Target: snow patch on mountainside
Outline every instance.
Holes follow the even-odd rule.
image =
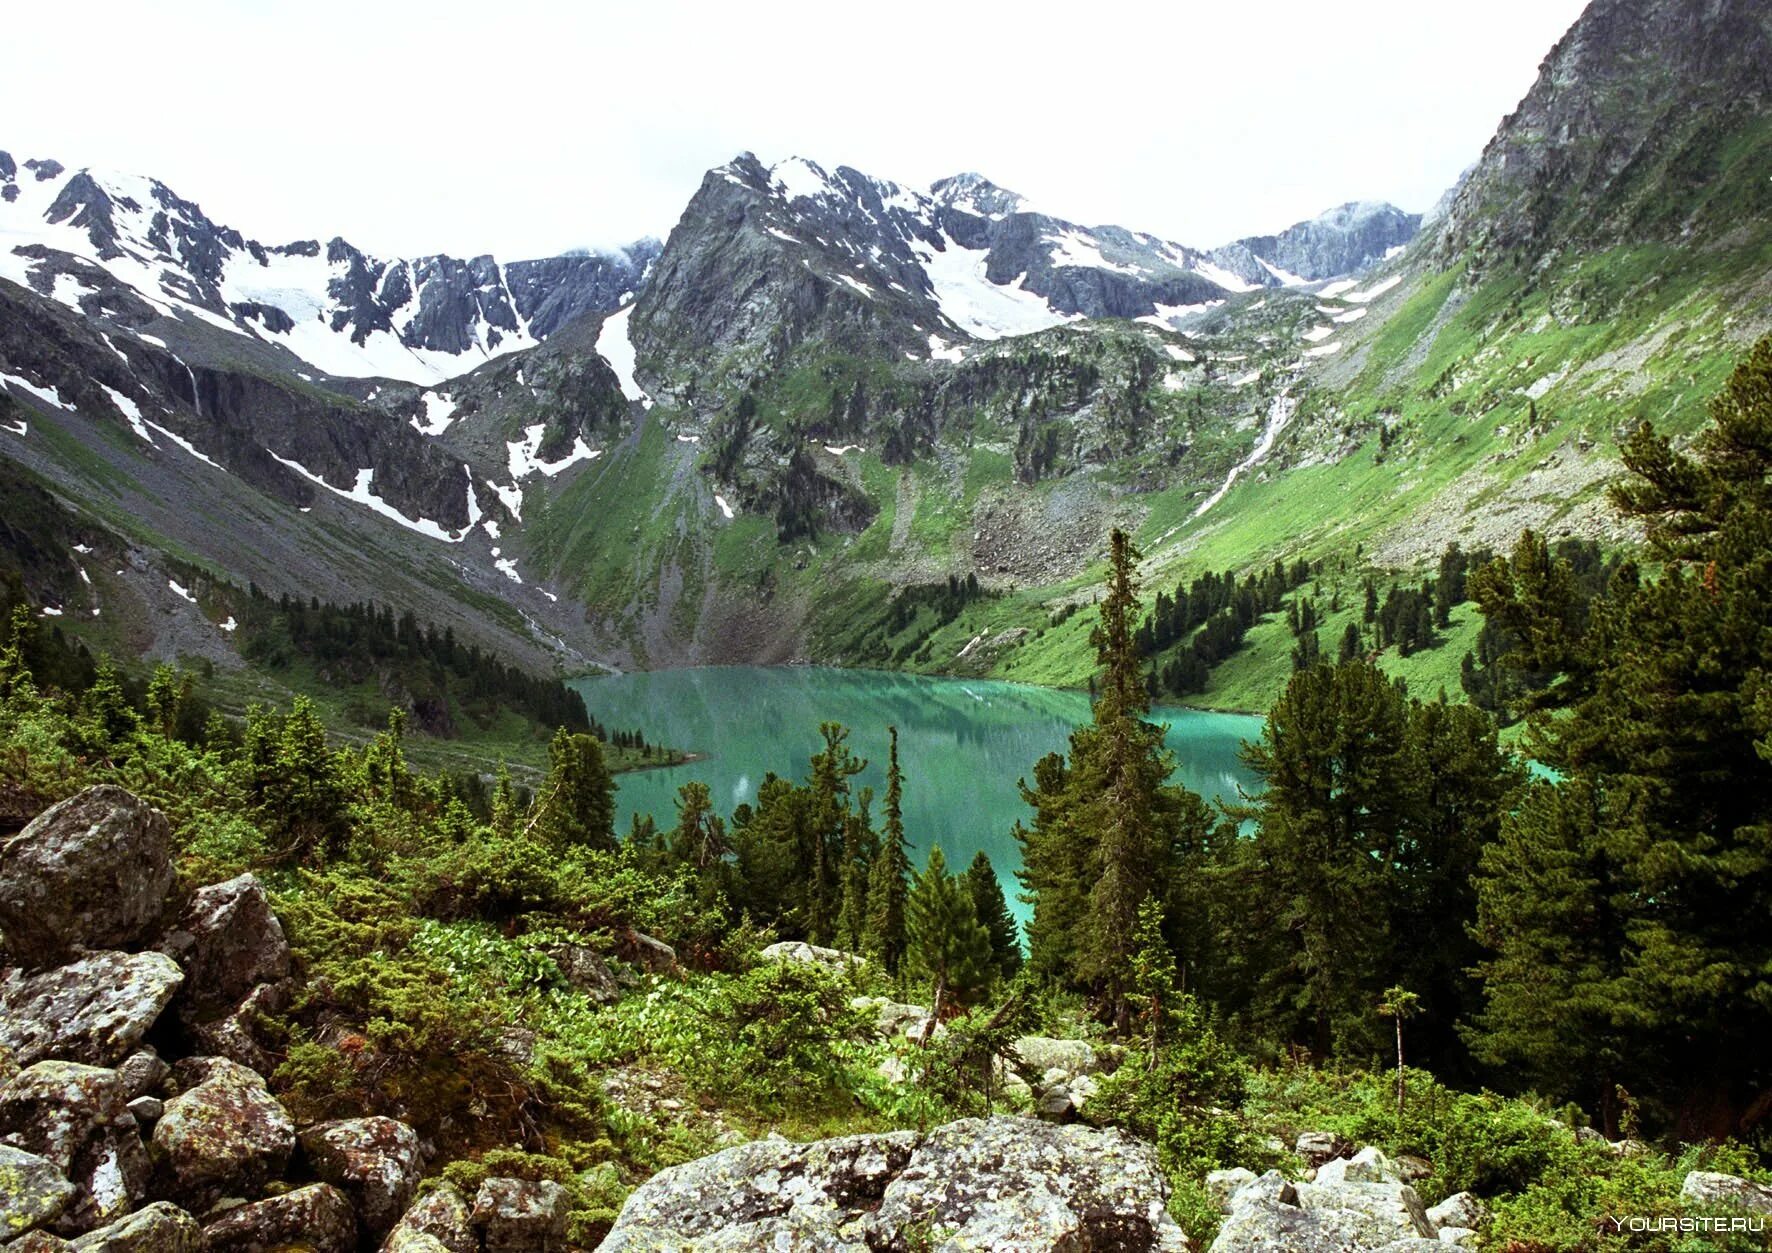
[[[1057,313],[1044,298],[1022,287],[1025,275],[1014,284],[996,285],[986,275],[988,250],[964,248],[946,235],[939,251],[920,241],[913,246],[930,281],[942,314],[966,333],[983,340],[1030,333],[1080,319],[1081,315]]]
[[[408,517],[373,492],[374,468],[359,469],[352,489],[340,489],[298,462],[283,457],[267,447],[266,452],[276,461],[332,494],[361,505],[409,530],[446,543],[460,543],[472,528],[471,524],[460,532],[451,532],[432,519]],[[471,481],[468,487],[469,501],[475,504]]]
[[[635,380],[636,352],[630,338],[629,325],[634,306],[631,304],[607,316],[600,328],[595,350],[609,365],[616,374],[624,397],[630,401],[638,401],[646,408],[651,408],[652,400]]]

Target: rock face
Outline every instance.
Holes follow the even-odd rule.
[[[1364,273],[1407,244],[1417,234],[1423,215],[1408,213],[1385,202],[1349,202],[1273,235],[1251,236],[1212,251],[1213,261],[1253,284],[1270,285],[1284,275],[1314,281]]]
[[[180,964],[186,979],[180,1010],[197,1019],[236,1005],[258,985],[284,979],[290,970],[289,946],[260,881],[250,873],[203,888],[195,894],[160,947]]]
[[[203,1231],[197,1221],[184,1211],[166,1202],[156,1202],[128,1215],[108,1226],[79,1238],[73,1247],[81,1253],[201,1253],[204,1248]]]
[[[317,1184],[232,1209],[203,1228],[204,1253],[271,1253],[275,1250],[301,1249],[304,1253],[350,1253],[357,1248],[357,1222],[349,1201],[339,1189],[326,1184]]]
[[[44,1061],[27,1068],[0,1090],[0,1140],[50,1163],[73,1185],[73,1193],[50,1226],[61,1234],[76,1234],[110,1222],[124,1215],[146,1192],[151,1170],[119,1076],[112,1070],[59,1061]]]
[[[299,1142],[315,1175],[343,1190],[354,1201],[366,1232],[378,1236],[390,1230],[401,1217],[418,1186],[423,1168],[418,1135],[410,1126],[383,1116],[318,1123],[300,1133]]]
[[[202,1059],[209,1063],[201,1068],[182,1066],[178,1077],[190,1072],[198,1081],[168,1101],[151,1137],[164,1174],[166,1194],[198,1208],[223,1196],[254,1196],[284,1171],[295,1144],[295,1129],[286,1111],[267,1091],[262,1078],[244,1067],[221,1059]]]
[[[161,922],[174,881],[168,825],[159,813],[122,788],[100,784],[53,806],[0,846],[0,930],[7,954],[26,967],[44,967],[67,961],[81,950],[126,948],[148,940]]]
[[[660,1173],[631,1195],[602,1249],[614,1253],[684,1246],[706,1249],[806,1248],[909,1249],[909,1241],[933,1237],[936,1250],[1014,1249],[1035,1252],[1182,1250],[1186,1240],[1164,1209],[1168,1189],[1149,1148],[1111,1131],[1052,1126],[1021,1118],[964,1119],[920,1136],[912,1131],[847,1137],[801,1145],[775,1139],[742,1145]]]
[[[1772,1214],[1772,1188],[1735,1176],[1712,1172],[1692,1171],[1686,1176],[1681,1189],[1682,1196],[1695,1204],[1733,1210],[1743,1210],[1751,1213]]]
[[[468,1204],[452,1187],[441,1187],[429,1193],[405,1212],[389,1235],[384,1247],[387,1253],[480,1253],[479,1239],[472,1229]]]
[[[1479,1229],[1487,1225],[1489,1217],[1488,1207],[1470,1192],[1459,1192],[1448,1197],[1443,1201],[1427,1210],[1427,1217],[1438,1228]]]
[[[476,1196],[471,1215],[471,1223],[480,1233],[487,1253],[557,1253],[564,1245],[566,1217],[563,1188],[551,1181],[532,1181],[493,1177],[482,1184]]]
[[[30,976],[14,969],[0,974],[0,1042],[21,1065],[51,1057],[113,1067],[133,1051],[178,990],[184,978],[175,963],[160,953],[103,952],[85,956],[67,965]]]
[[[1434,1240],[1437,1225],[1428,1216],[1413,1188],[1400,1182],[1396,1167],[1379,1150],[1368,1148],[1351,1159],[1334,1159],[1318,1170],[1316,1181],[1293,1183],[1274,1170],[1251,1180],[1246,1172],[1215,1172],[1207,1186],[1229,1215],[1211,1247],[1211,1253],[1371,1253],[1401,1241]],[[1327,1147],[1320,1141],[1312,1141],[1315,1148]]]
[[[52,1161],[0,1142],[0,1239],[10,1238],[48,1224],[60,1216],[75,1198],[76,1188],[63,1178],[60,1168]]]

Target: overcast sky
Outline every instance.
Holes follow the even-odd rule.
[[[218,219],[268,243],[339,234],[379,254],[493,252],[509,259],[668,233],[705,170],[748,148],[768,162],[796,153],[917,186],[973,169],[1067,219],[1129,226],[1202,247],[1277,229],[1350,198],[1385,199],[1421,211],[1458,175],[1533,81],[1538,63],[1583,7],[1583,0],[1313,0],[1165,0],[1159,3],[786,3],[540,3],[529,0],[227,2],[87,3],[17,0],[7,6],[0,91],[0,150],[157,176]]]

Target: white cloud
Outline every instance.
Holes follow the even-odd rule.
[[[1423,210],[1471,159],[1530,84],[1540,59],[1579,12],[1582,0],[1497,0],[1484,6],[1393,1],[1156,5],[1109,0],[1056,25],[1002,2],[880,12],[809,3],[505,3],[315,0],[298,8],[212,0],[67,5],[21,0],[8,11],[0,116],[12,120],[0,143],[13,153],[155,174],[220,218],[270,242],[340,233],[373,252],[532,255],[668,232],[705,169],[749,148],[770,161],[796,152],[915,184],[970,168],[1084,223],[1117,222],[1202,246],[1282,226],[1350,198],[1382,198]],[[155,124],[118,126],[120,100]],[[74,77],[103,91],[69,91]]]

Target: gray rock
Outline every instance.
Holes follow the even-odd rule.
[[[659,974],[667,973],[677,968],[677,956],[674,948],[660,940],[631,928],[623,936],[618,948],[620,957],[648,973]]]
[[[159,928],[176,875],[170,856],[170,832],[163,816],[123,788],[100,784],[53,806],[0,846],[0,928],[8,952],[24,967],[43,967],[65,962],[82,950],[125,948],[145,941]]]
[[[1437,1238],[1441,1243],[1462,1247],[1473,1248],[1477,1245],[1480,1233],[1475,1229],[1456,1226],[1444,1226],[1439,1229]]]
[[[1367,1146],[1351,1158],[1338,1158],[1327,1162],[1318,1168],[1314,1181],[1318,1185],[1329,1185],[1343,1183],[1402,1183],[1401,1173],[1391,1159],[1375,1146]]]
[[[1206,1192],[1221,1212],[1229,1212],[1233,1199],[1241,1189],[1255,1182],[1258,1176],[1244,1167],[1215,1170],[1208,1173],[1204,1181]]]
[[[0,1239],[10,1238],[49,1224],[61,1215],[75,1198],[76,1188],[64,1178],[56,1163],[0,1142]]]
[[[1387,1243],[1379,1248],[1375,1253],[1445,1253],[1446,1244],[1438,1240],[1421,1237],[1410,1237]]]
[[[141,1049],[127,1057],[117,1068],[127,1095],[132,1099],[156,1093],[171,1073],[171,1067],[151,1049]]]
[[[1686,1176],[1681,1189],[1681,1196],[1695,1205],[1762,1214],[1772,1213],[1772,1187],[1735,1176],[1715,1172],[1693,1171]]]
[[[858,996],[851,999],[851,1008],[873,1015],[875,1032],[880,1038],[892,1040],[921,1030],[930,1015],[927,1007],[894,1001],[885,997]]]
[[[261,1077],[246,1068],[222,1059],[201,1059],[206,1065],[194,1067],[181,1064],[174,1074],[203,1077],[166,1102],[162,1118],[155,1124],[152,1141],[165,1176],[165,1193],[199,1208],[223,1196],[256,1196],[269,1181],[281,1176],[296,1143],[294,1126],[287,1112],[268,1092]]]
[[[1095,1050],[1088,1041],[1030,1036],[1015,1039],[1012,1048],[1024,1074],[1043,1076],[1054,1069],[1061,1072],[1063,1077],[1092,1073],[1098,1068],[1098,1058]]]
[[[1365,1216],[1349,1210],[1309,1211],[1271,1199],[1253,1199],[1236,1204],[1210,1247],[1209,1253],[1368,1253],[1392,1240],[1392,1236],[1377,1232]]]
[[[238,1206],[203,1227],[204,1253],[267,1253],[297,1248],[304,1253],[354,1253],[358,1243],[357,1223],[349,1200],[330,1184],[315,1184],[275,1197]]]
[[[140,1125],[151,1127],[164,1113],[164,1103],[159,1097],[143,1096],[130,1101],[127,1106],[131,1114]]]
[[[1427,1217],[1437,1228],[1449,1227],[1481,1229],[1489,1223],[1489,1211],[1484,1202],[1468,1191],[1462,1191],[1448,1197],[1426,1211]]]
[[[0,1046],[10,1050],[21,1066],[51,1057],[110,1068],[132,1053],[178,989],[184,977],[174,962],[159,953],[100,952],[34,975],[13,969],[0,974]]]
[[[761,950],[758,956],[765,961],[792,961],[816,965],[835,973],[843,973],[866,964],[866,959],[858,955],[835,949],[817,946],[801,941],[783,941],[768,946]]]
[[[1319,1167],[1324,1163],[1345,1153],[1351,1146],[1338,1134],[1327,1131],[1305,1131],[1298,1134],[1293,1150],[1311,1166]]]
[[[619,998],[620,987],[600,954],[587,946],[576,944],[561,944],[546,950],[559,967],[567,984],[596,1003],[609,1003]]]
[[[36,1230],[27,1233],[6,1245],[7,1253],[68,1253],[76,1247],[67,1241],[42,1230]]]
[[[208,1055],[224,1057],[267,1077],[275,1069],[275,1062],[260,1039],[258,1023],[262,1018],[278,1014],[287,1008],[292,992],[291,980],[258,985],[237,1006],[208,1021],[188,1025],[188,1033],[194,1045]]]
[[[1398,1239],[1416,1236],[1433,1238],[1435,1231],[1415,1190],[1411,1186],[1394,1183],[1299,1183],[1296,1187],[1300,1207],[1308,1211],[1337,1210],[1363,1215],[1369,1220],[1374,1231],[1385,1233],[1385,1239]]]
[[[354,1202],[365,1233],[378,1237],[392,1229],[403,1216],[423,1174],[423,1166],[418,1135],[409,1125],[384,1116],[318,1123],[302,1132],[298,1139],[315,1176],[342,1189]]]
[[[155,1202],[103,1228],[78,1238],[73,1247],[81,1253],[202,1253],[204,1245],[202,1228],[191,1215],[167,1202]]]
[[[50,1162],[76,1189],[61,1214],[49,1224],[59,1234],[72,1235],[91,1230],[126,1214],[146,1192],[151,1169],[133,1117],[128,1112],[121,1081],[115,1071],[68,1062],[44,1061],[27,1068],[0,1090],[0,1140]]]
[[[1231,1197],[1231,1208],[1258,1202],[1271,1202],[1297,1208],[1299,1202],[1295,1184],[1278,1171],[1270,1169],[1259,1177],[1239,1188]]]
[[[910,1132],[845,1137],[808,1144],[771,1140],[742,1145],[662,1172],[633,1192],[602,1248],[605,1253],[635,1253],[662,1247],[708,1249],[790,1248],[848,1250],[902,1248],[910,1233],[936,1233],[936,1250],[1012,1249],[1040,1253],[1088,1249],[1181,1250],[1186,1242],[1164,1209],[1168,1191],[1150,1149],[1117,1133],[1078,1126],[1055,1127],[1026,1118],[962,1119],[923,1136]]]
[[[388,1253],[480,1253],[479,1239],[472,1229],[470,1207],[455,1189],[445,1186],[431,1191],[410,1207],[391,1232],[383,1248]]]
[[[239,1004],[256,986],[284,979],[290,972],[290,951],[282,928],[257,877],[248,873],[198,890],[160,946],[185,972],[186,980],[180,999],[181,1014],[191,1021],[200,1021]]]
[[[566,1216],[563,1188],[551,1181],[530,1181],[507,1178],[491,1178],[482,1184],[476,1196],[471,1215],[472,1225],[481,1233],[486,1253],[552,1253],[564,1247]]]
[[[1431,1177],[1434,1173],[1434,1166],[1424,1158],[1404,1154],[1391,1159],[1394,1167],[1401,1181],[1412,1184],[1422,1179]]]

